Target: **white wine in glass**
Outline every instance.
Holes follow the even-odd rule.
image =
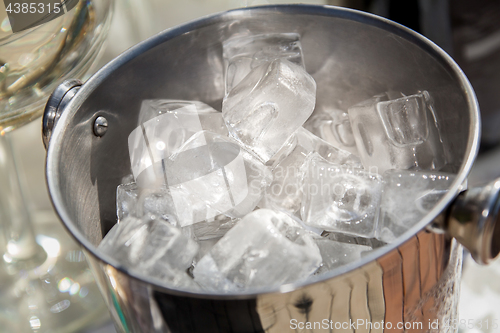
[[[67,78],[82,78],[97,58],[99,52],[102,48],[110,23],[113,0],[70,0],[75,5],[66,13],[46,23],[14,33],[10,24],[8,12],[0,8],[0,131],[7,132],[28,122],[40,116],[47,98],[57,85]]]
[[[82,78],[96,60],[103,45],[110,23],[114,0],[77,0],[53,1],[41,0],[36,2],[62,12],[57,17],[19,30],[19,15],[23,14],[21,5],[30,1],[0,1],[0,224],[2,237],[0,242],[2,259],[0,263],[0,330],[8,332],[73,332],[103,317],[107,311],[81,251],[64,229],[54,214],[35,214],[29,209],[30,203],[25,199],[30,186],[24,186],[22,170],[13,148],[12,135],[25,129],[13,130],[39,118],[49,95],[63,80],[71,78]],[[20,4],[17,16],[11,15],[16,9],[16,4]],[[44,169],[43,162],[37,167]]]

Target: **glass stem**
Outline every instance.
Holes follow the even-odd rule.
[[[37,253],[44,250],[36,243],[34,230],[27,204],[23,193],[19,176],[19,171],[10,135],[9,133],[0,136],[0,221],[2,225],[5,247],[3,259],[8,263],[27,260],[37,256]]]

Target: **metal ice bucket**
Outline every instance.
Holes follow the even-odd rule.
[[[326,332],[439,331],[454,331],[453,319],[457,319],[458,285],[461,266],[461,247],[457,240],[467,247],[477,261],[486,263],[499,253],[500,228],[496,227],[500,182],[464,191],[467,176],[477,153],[480,127],[478,107],[473,90],[461,70],[449,56],[426,38],[400,25],[382,18],[352,10],[319,6],[286,5],[235,10],[204,18],[161,33],[135,46],[109,63],[83,85],[77,81],[64,82],[53,94],[47,105],[43,123],[43,137],[47,147],[47,181],[54,206],[67,229],[82,246],[119,332],[280,332],[295,331]],[[458,174],[450,192],[420,221],[394,243],[376,250],[359,261],[337,269],[308,282],[287,285],[258,294],[215,295],[174,290],[127,270],[112,258],[100,253],[96,248],[102,238],[116,222],[115,192],[123,177],[131,172],[126,138],[136,126],[142,100],[164,98],[202,101],[220,110],[224,90],[221,42],[235,35],[296,32],[301,34],[307,71],[316,79],[318,87],[318,108],[338,102],[336,96],[347,96],[343,102],[348,106],[385,91],[394,90],[410,93],[426,89],[432,96],[447,150],[448,168]],[[332,67],[324,66],[329,61]]]

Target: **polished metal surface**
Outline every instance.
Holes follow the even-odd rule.
[[[471,188],[459,195],[451,207],[448,223],[446,227],[448,233],[454,237],[468,249],[475,261],[481,264],[487,264],[497,256],[500,252],[500,224],[499,220],[500,200],[500,179],[497,179],[484,186]]]
[[[398,249],[387,254],[357,269],[330,279],[302,287],[294,290],[242,297],[204,297],[166,292],[134,278],[86,252],[87,257],[119,332],[187,332],[194,333],[217,332],[268,332],[272,333],[291,332],[399,332],[454,331],[450,323],[458,319],[457,309],[462,259],[462,248],[455,240],[426,231],[421,231]],[[315,328],[308,330],[302,329],[307,322],[318,323]],[[442,330],[430,329],[430,323],[438,323]],[[363,323],[353,329],[351,323]]]
[[[106,132],[108,127],[108,122],[106,118],[102,116],[98,116],[100,117],[97,117],[94,123],[94,134],[99,137],[103,136]]]
[[[308,321],[328,319],[338,322],[369,318],[372,323],[381,320],[393,323],[422,321],[424,328],[392,329],[396,331],[431,331],[428,322],[437,319],[443,321],[456,319],[456,305],[461,256],[460,246],[445,234],[433,234],[425,228],[445,210],[461,190],[477,153],[479,134],[479,112],[474,93],[465,76],[450,57],[430,41],[412,31],[385,19],[356,11],[323,6],[287,5],[236,10],[212,16],[163,32],[132,48],[111,62],[86,82],[66,107],[52,133],[47,156],[47,182],[53,203],[65,226],[83,247],[119,331],[126,332],[199,332],[279,332],[294,331],[289,320]],[[447,149],[448,171],[458,174],[448,194],[420,221],[394,243],[371,252],[360,260],[306,282],[292,284],[254,294],[218,295],[169,289],[160,282],[126,269],[113,259],[100,253],[96,248],[102,238],[116,222],[115,192],[123,177],[130,174],[127,140],[130,132],[136,127],[141,100],[160,98],[200,100],[220,110],[224,91],[222,52],[221,42],[233,36],[277,32],[296,32],[301,34],[306,69],[317,82],[317,107],[349,106],[384,91],[397,90],[407,94],[426,89],[433,97],[436,113]],[[108,123],[106,134],[100,138],[94,134],[95,119],[104,116]],[[383,331],[377,327],[367,330],[358,328],[356,332]],[[329,331],[355,331],[349,328],[334,328]]]
[[[77,79],[71,79],[65,81],[58,86],[50,96],[46,104],[43,115],[42,122],[42,138],[45,148],[47,149],[52,132],[62,112],[68,103],[74,96],[83,83]]]

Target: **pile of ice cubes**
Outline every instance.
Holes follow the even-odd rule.
[[[434,112],[432,98],[426,90],[409,95],[388,91],[343,110],[315,109],[316,82],[306,71],[299,34],[283,33],[234,38],[223,43],[226,93],[221,112],[199,101],[163,100],[144,100],[140,111],[139,126],[128,136],[133,181],[117,186],[118,222],[105,236],[99,247],[129,269],[135,270],[171,287],[220,293],[232,293],[270,288],[306,279],[360,259],[364,254],[395,239],[421,220],[445,193],[454,180],[454,175],[438,171],[446,163],[439,125]]]

